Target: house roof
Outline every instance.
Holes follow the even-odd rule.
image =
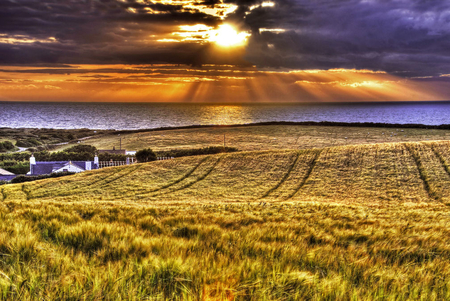
[[[71,162],[70,162],[66,164],[65,165],[58,169],[55,168],[53,171],[54,172],[61,172],[65,170],[68,171],[76,171],[74,170],[81,171],[85,171],[85,168],[83,168],[78,165]]]
[[[14,175],[14,174],[8,171],[1,168],[0,169],[0,175]]]
[[[32,173],[30,174],[34,175],[51,174],[54,169],[58,169],[62,167],[68,163],[68,161],[62,161],[60,162],[36,162],[36,164],[32,166]]]
[[[38,161],[32,168],[32,175],[35,175],[50,174],[54,171],[62,168],[67,165],[70,161],[48,161],[44,162]],[[86,163],[89,162],[93,165],[93,161],[71,161],[71,165],[75,165],[80,168],[84,170],[86,170]]]

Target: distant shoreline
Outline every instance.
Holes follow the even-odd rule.
[[[144,132],[167,131],[173,130],[194,129],[215,128],[219,127],[224,128],[249,127],[256,126],[284,125],[285,126],[317,126],[348,127],[356,127],[379,128],[392,128],[425,129],[431,129],[450,130],[450,124],[433,125],[419,124],[397,124],[393,123],[353,122],[334,122],[324,121],[320,122],[308,121],[301,122],[281,121],[272,121],[270,122],[262,122],[243,124],[219,125],[220,124],[204,125],[191,125],[185,126],[163,127],[143,129],[127,130],[123,130],[109,129],[105,130],[99,129],[90,129],[88,130],[110,131],[116,134],[127,134]],[[36,128],[19,128],[1,127],[0,129],[34,129]],[[64,130],[75,131],[78,129],[54,129],[57,130]],[[51,128],[39,128],[42,129],[53,129]]]
[[[407,128],[430,129],[435,129],[450,130],[450,124],[435,125],[413,124],[403,124],[381,123],[374,123],[370,122],[362,123],[356,122],[352,123],[338,122],[330,122],[326,121],[318,122],[309,121],[301,122],[274,121],[272,122],[264,122],[244,124],[222,125],[196,125],[173,127],[163,127],[147,129],[127,130],[112,130],[118,134],[124,134],[144,132],[159,131],[172,130],[204,128],[226,127],[230,128],[237,127],[262,126],[275,125],[298,126],[325,126],[348,127],[359,127],[382,128]]]

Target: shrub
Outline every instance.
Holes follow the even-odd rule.
[[[86,152],[57,152],[55,153],[51,153],[50,156],[50,161],[66,161],[70,160],[75,161],[92,161],[94,156],[93,154]]]
[[[143,149],[138,151],[136,154],[136,158],[138,162],[146,162],[155,161],[157,158],[155,153],[149,148],[145,149]]]
[[[41,142],[33,138],[30,138],[26,139],[19,140],[16,142],[16,146],[21,147],[31,147],[38,146],[42,144]]]
[[[99,161],[111,161],[109,160],[118,161],[125,161],[127,156],[126,155],[118,154],[104,153],[102,153],[98,155],[99,157]]]
[[[42,179],[51,178],[56,178],[64,176],[76,174],[73,172],[61,172],[59,173],[54,173],[46,175],[30,176],[26,176],[24,175],[18,176],[11,180],[11,183],[21,183],[33,181]]]
[[[208,147],[195,149],[188,149],[172,150],[160,152],[158,152],[158,157],[182,157],[187,156],[204,155],[213,154],[224,153],[235,152],[240,151],[236,148],[232,147],[212,146]]]
[[[93,160],[93,158],[97,149],[95,147],[88,145],[77,145],[63,151],[52,153],[45,150],[38,152],[34,154],[37,161],[70,161],[68,160],[77,161],[89,161]]]
[[[4,169],[15,174],[25,174],[30,171],[30,169],[29,162],[15,162],[15,164],[9,166],[5,166]]]
[[[0,142],[0,152],[5,152],[11,150],[15,149],[14,148],[14,145],[9,141],[3,141],[5,142]]]
[[[28,161],[31,155],[30,153],[26,152],[16,152],[18,153],[14,153],[0,154],[0,161],[9,161],[7,160],[16,161]]]
[[[76,145],[64,150],[64,152],[81,153],[85,152],[88,153],[92,154],[94,156],[97,150],[97,148],[91,145],[79,144],[80,145]]]

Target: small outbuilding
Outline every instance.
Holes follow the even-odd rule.
[[[5,181],[9,181],[16,177],[16,175],[15,174],[1,168],[0,169],[0,180]]]

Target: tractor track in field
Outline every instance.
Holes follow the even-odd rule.
[[[220,156],[209,170],[205,173],[196,179],[195,181],[188,183],[177,189],[172,190],[164,193],[152,195],[151,197],[159,196],[163,195],[167,195],[184,189],[188,188],[197,183],[203,180],[213,171],[224,156],[223,154],[222,156]]]
[[[440,161],[442,166],[449,176],[450,176],[450,167],[447,162],[446,160],[440,152],[436,149],[435,145],[431,144],[431,146],[429,146],[432,150],[436,156]]]
[[[22,184],[21,189],[24,194],[25,194],[26,198],[26,200],[30,200],[30,192],[27,188],[29,187],[26,187],[26,184]]]
[[[406,149],[407,149],[414,161],[417,167],[419,175],[422,181],[423,181],[424,187],[430,199],[441,201],[438,195],[433,191],[430,185],[430,180],[417,150],[415,150],[412,146],[407,143],[404,144],[404,145]]]
[[[305,184],[308,179],[310,176],[317,162],[317,161],[321,154],[323,150],[319,150],[316,154],[307,172],[302,180],[299,185],[295,188],[294,192],[287,196],[284,200],[287,200],[295,196]]]
[[[106,185],[114,182],[120,179],[133,173],[142,167],[142,165],[138,164],[137,166],[130,171],[127,172],[116,177],[112,179],[107,180],[103,183],[102,183],[100,187],[102,187]]]
[[[93,181],[83,187],[90,187],[96,184],[105,180],[114,176],[114,174],[110,174],[106,176],[95,181]]]
[[[169,188],[177,184],[191,176],[204,162],[208,160],[211,156],[209,156],[204,158],[200,161],[200,162],[185,174],[181,177],[174,181],[168,184],[162,186],[158,188],[148,191],[144,191],[144,193],[143,195],[161,191],[162,190]]]
[[[84,188],[90,187],[103,181],[105,182],[97,186],[100,187],[104,187],[104,186],[131,174],[142,167],[139,165],[123,174],[117,175],[118,174],[113,174],[98,180],[90,183],[91,184],[84,185],[81,187],[77,187],[65,193],[61,194],[61,196],[67,196],[72,194],[75,192],[81,192],[86,189]],[[49,195],[36,195],[35,198],[41,198],[46,197]]]
[[[270,189],[262,196],[259,198],[264,198],[268,197],[271,193],[275,191],[285,182],[292,172],[294,168],[297,164],[300,158],[300,152],[296,152],[296,157],[293,163],[292,163],[283,177],[275,186]]]

